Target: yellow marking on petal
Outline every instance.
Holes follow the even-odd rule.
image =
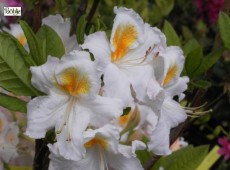
[[[104,149],[106,149],[108,146],[108,144],[106,140],[102,138],[98,137],[96,137],[92,139],[84,144],[85,148],[90,148],[96,145],[98,145],[102,147]]]
[[[167,85],[176,75],[178,71],[178,67],[175,63],[174,65],[170,67],[167,73],[163,83],[163,86]]]
[[[17,38],[21,45],[24,46],[26,44],[26,40],[27,41],[25,36],[23,35],[25,34],[22,34],[17,37]]]
[[[64,91],[67,92],[72,95],[74,96],[80,94],[85,94],[89,93],[91,86],[88,76],[84,75],[81,75],[77,69],[72,67],[63,71],[60,76],[61,84],[59,82],[58,86]]]
[[[128,122],[131,116],[131,110],[129,113],[125,115],[118,118],[119,124],[120,126],[124,127]]]
[[[131,25],[130,24],[123,26],[119,25],[116,30],[114,35],[113,42],[112,41],[114,48],[115,46],[115,50],[116,51],[112,52],[111,61],[113,62],[118,60],[124,57],[128,51],[130,46],[137,40],[138,36],[138,32],[136,30],[134,25]]]

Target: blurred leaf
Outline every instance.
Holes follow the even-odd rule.
[[[27,111],[27,102],[21,100],[17,98],[6,95],[2,93],[0,93],[0,105],[12,111],[16,111],[26,113]]]
[[[131,107],[125,107],[127,108],[123,109],[123,114],[120,116],[124,116],[128,114],[129,114],[130,110],[131,112]]]
[[[153,24],[155,24],[161,21],[163,17],[161,13],[161,9],[157,6],[153,6],[151,10],[150,17],[150,22]]]
[[[45,61],[47,60],[47,56],[49,55],[60,58],[65,54],[65,49],[62,41],[58,34],[50,27],[46,25],[43,25],[39,30],[36,35],[40,41],[40,42],[44,42],[41,44],[46,44],[43,46],[43,50],[45,53]]]
[[[160,8],[161,12],[164,16],[166,16],[170,13],[174,6],[174,0],[155,0],[156,5]]]
[[[39,95],[39,93],[36,89],[32,87],[31,82],[31,74],[29,70],[30,67],[25,60],[25,49],[20,45],[18,41],[14,40],[16,39],[10,35],[6,33],[0,33],[0,86],[7,90],[8,91],[20,96],[20,95],[29,96],[34,96]]]
[[[190,52],[186,58],[185,63],[185,68],[187,75],[191,78],[192,78],[195,76],[193,75],[194,73],[200,66],[203,55],[203,52],[201,47],[199,47],[195,49],[191,52]]]
[[[220,155],[216,152],[218,151],[220,147],[216,145],[208,154],[199,166],[199,167],[195,169],[197,170],[209,170],[212,166],[220,157]]]
[[[85,31],[87,22],[86,17],[86,15],[82,15],[79,20],[77,24],[76,34],[77,38],[77,42],[80,44],[82,44],[84,41]]]
[[[198,76],[204,73],[205,72],[215,64],[219,59],[222,55],[223,51],[223,49],[218,49],[214,51],[207,55],[208,56],[202,57],[202,59],[201,64],[197,70],[193,73],[194,76]]]
[[[164,33],[166,37],[167,41],[167,45],[170,46],[172,45],[181,46],[181,43],[179,38],[176,32],[170,23],[166,20],[164,23],[163,30]]]
[[[226,13],[222,12],[219,13],[218,23],[220,31],[221,38],[224,44],[224,47],[228,49],[229,51],[230,49],[230,18]]]
[[[197,168],[208,153],[208,146],[206,145],[197,147],[189,146],[179,150],[166,157],[163,157],[159,159],[152,169],[153,170],[159,170],[160,166],[164,168],[164,170],[193,170]]]
[[[146,149],[144,150],[137,150],[136,153],[137,157],[140,161],[143,166],[150,158],[153,154],[154,153],[150,152]]]
[[[200,47],[201,49],[201,46],[197,40],[193,38],[194,39],[189,40],[184,46],[183,49],[185,57],[186,56],[191,52],[196,49]]]
[[[199,88],[206,89],[210,87],[211,87],[212,83],[211,85],[211,82],[203,80],[199,80],[195,81],[191,81],[190,83],[196,87]]]
[[[218,136],[222,130],[221,126],[220,125],[218,126],[214,129],[213,134],[216,136]]]
[[[26,37],[27,41],[30,51],[30,53],[33,59],[37,65],[41,65],[46,62],[45,58],[42,52],[42,49],[41,44],[37,38],[35,34],[30,27],[26,22],[21,20],[20,23],[21,26]]]
[[[184,36],[185,40],[189,40],[193,38],[193,34],[189,29],[187,26],[182,26],[182,30],[183,38]]]

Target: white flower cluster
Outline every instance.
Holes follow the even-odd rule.
[[[180,77],[184,63],[183,51],[179,47],[173,46],[167,47],[165,35],[158,29],[143,22],[142,18],[131,9],[114,7],[115,16],[110,40],[108,40],[105,32],[97,32],[85,37],[85,42],[80,46],[81,50],[73,50],[73,45],[69,48],[67,44],[74,44],[67,36],[69,43],[65,43],[66,49],[72,49],[60,59],[50,56],[45,64],[37,67],[31,67],[32,77],[32,85],[47,95],[34,98],[28,105],[28,122],[26,134],[34,139],[44,138],[47,131],[54,128],[56,133],[56,143],[48,145],[51,152],[50,158],[51,160],[49,170],[75,169],[80,170],[102,170],[106,169],[123,170],[138,170],[143,169],[135,154],[136,150],[148,149],[158,155],[170,154],[169,143],[169,130],[185,120],[187,116],[183,108],[173,98],[177,95],[180,102],[184,97],[183,92],[187,89],[188,77]],[[70,26],[63,27],[64,21],[61,26],[55,26],[57,33]],[[46,17],[46,22],[53,21],[61,16]],[[90,53],[84,50],[89,50],[93,54],[95,61],[91,60]],[[64,42],[65,38],[59,33]]]
[[[18,155],[17,151],[17,147],[16,147],[19,142],[18,136],[19,130],[18,126],[14,123],[16,122],[8,122],[8,121],[5,115],[1,110],[0,112],[0,170],[4,169],[3,168],[3,162],[7,163]]]

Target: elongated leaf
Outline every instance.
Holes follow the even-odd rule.
[[[185,148],[175,152],[172,154],[166,157],[162,157],[155,165],[152,169],[153,170],[159,170],[160,166],[164,168],[164,170],[195,170],[200,164],[207,154],[208,152],[208,146],[203,146],[195,147],[189,146]]]
[[[196,39],[195,40],[194,38],[190,40],[184,45],[183,50],[185,56],[187,56],[189,53],[198,48],[201,47],[201,46]]]
[[[174,0],[155,0],[157,6],[161,9],[161,13],[165,16],[166,16],[170,13],[174,6]]]
[[[194,86],[200,88],[206,89],[210,87],[211,87],[212,83],[211,85],[211,82],[203,80],[200,80],[196,81],[191,81],[190,83]]]
[[[30,53],[33,59],[37,65],[41,65],[46,62],[45,58],[42,52],[42,44],[37,38],[35,34],[26,22],[21,20],[20,23],[21,26],[26,37],[27,41],[30,51]]]
[[[179,38],[176,32],[172,26],[168,21],[165,21],[164,24],[163,31],[167,39],[167,44],[168,46],[173,45],[181,46],[181,43]]]
[[[45,56],[45,62],[46,60],[48,55],[52,55],[52,56],[60,58],[61,57],[65,54],[65,49],[62,41],[58,34],[50,27],[46,25],[43,25],[39,30],[36,35],[40,39],[40,43],[41,41],[43,45],[43,52]]]
[[[224,47],[228,49],[229,51],[230,49],[230,18],[226,13],[222,12],[220,12],[218,20],[218,23],[220,31],[221,38],[224,44]]]
[[[24,58],[24,53],[25,55],[24,49],[15,39],[15,38],[10,35],[6,33],[0,33],[0,87],[2,87],[8,91],[9,91],[17,95],[32,96],[40,95],[38,91],[32,87],[31,82],[31,74],[29,70],[29,66],[26,62]]]
[[[27,106],[26,108],[27,103],[26,102],[14,97],[13,97],[0,93],[0,106],[2,106],[12,111],[16,111],[26,113],[27,111]]]
[[[217,152],[220,147],[216,145],[209,153],[202,162],[196,170],[209,170],[212,166],[220,157],[220,156]]]
[[[187,75],[191,78],[195,77],[194,76],[194,72],[200,67],[202,58],[203,56],[202,48],[200,47],[198,47],[198,48],[189,53],[187,57],[186,56],[185,64],[185,68]]]
[[[204,73],[205,72],[215,64],[219,59],[222,55],[223,51],[223,49],[219,49],[217,50],[216,50],[212,52],[206,56],[202,58],[201,64],[197,70],[193,73],[194,76],[198,76]]]
[[[76,31],[77,41],[80,45],[81,44],[84,42],[84,36],[86,28],[87,21],[86,19],[86,15],[82,15],[79,20],[79,22],[78,22]]]

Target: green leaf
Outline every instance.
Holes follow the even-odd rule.
[[[137,150],[136,153],[137,157],[140,161],[142,165],[143,165],[150,159],[153,154],[154,153],[150,152],[146,149],[144,150]]]
[[[77,26],[76,32],[77,40],[78,43],[81,44],[84,42],[84,38],[86,27],[87,22],[86,17],[86,15],[82,15],[79,20]]]
[[[196,39],[195,40],[194,38],[190,40],[184,45],[183,50],[185,56],[186,56],[191,52],[197,48],[201,47],[201,46]]]
[[[208,154],[199,166],[199,167],[195,169],[197,170],[209,170],[212,166],[220,157],[220,156],[217,151],[218,151],[220,147],[216,145]]]
[[[201,64],[197,70],[193,73],[194,76],[198,76],[205,72],[215,64],[219,59],[222,55],[223,51],[223,49],[217,49],[206,56],[202,58]]]
[[[166,20],[164,23],[163,30],[163,31],[165,35],[167,40],[167,44],[168,46],[172,45],[181,46],[181,43],[179,38],[176,32],[170,23]]]
[[[165,16],[166,16],[170,13],[174,6],[174,0],[155,0],[157,6],[161,9],[161,13]]]
[[[2,93],[0,93],[0,105],[12,111],[16,111],[26,113],[27,111],[27,104],[26,102],[14,97],[9,96]]]
[[[208,146],[204,145],[206,146],[201,146],[197,147],[189,146],[173,153],[170,155],[169,156],[160,158],[153,168],[151,169],[154,170],[159,170],[159,168],[163,166],[164,170],[193,170],[197,168],[208,153]]]
[[[131,107],[125,107],[127,108],[123,109],[123,114],[120,116],[124,116],[128,114],[129,114],[130,110],[131,112]]]
[[[0,87],[2,87],[8,91],[13,93],[17,95],[31,96],[35,96],[40,94],[39,93],[36,89],[32,87],[31,82],[31,74],[29,70],[30,67],[25,60],[24,56],[25,54],[24,48],[20,45],[18,41],[14,40],[16,39],[10,35],[6,33],[0,33]]]
[[[36,65],[41,65],[46,62],[45,58],[42,52],[42,46],[41,48],[42,43],[38,40],[35,34],[26,22],[21,20],[20,23],[21,26],[26,37],[28,45],[30,50],[30,54],[34,61],[35,61]]]
[[[211,87],[212,83],[211,85],[211,82],[203,80],[200,80],[196,81],[191,81],[190,83],[194,86],[198,88],[206,89],[210,87]]]
[[[185,68],[187,75],[191,78],[195,77],[194,76],[194,73],[200,66],[203,55],[203,52],[201,47],[199,47],[197,48],[191,52],[190,52],[186,58],[185,63]]]
[[[230,49],[230,17],[225,13],[224,12],[220,12],[219,14],[218,23],[220,31],[220,35],[224,45],[224,47],[228,49],[229,51]]]
[[[49,55],[60,58],[65,54],[65,49],[62,41],[58,34],[50,27],[46,25],[43,25],[39,30],[36,35],[40,41],[41,42],[43,42],[43,47],[42,45],[43,52],[45,56],[45,61],[47,60],[47,56]]]

